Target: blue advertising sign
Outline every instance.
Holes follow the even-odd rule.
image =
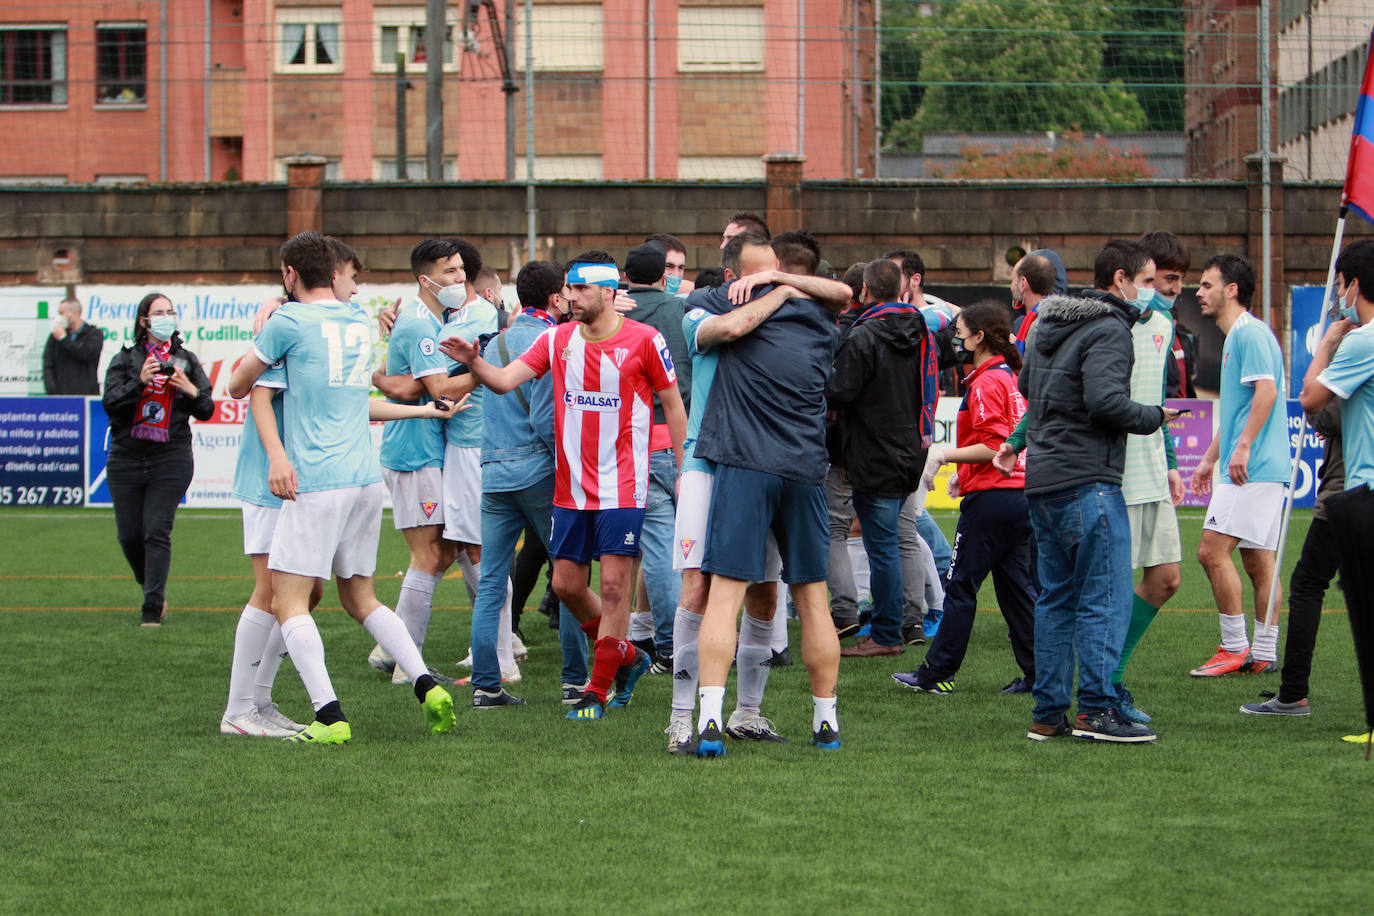
[[[84,503],[83,448],[86,431],[86,399],[81,397],[0,397],[0,505],[54,506],[80,506]]]
[[[1299,465],[1293,493],[1293,506],[1297,508],[1310,508],[1314,506],[1318,479],[1322,464],[1324,441],[1310,426],[1306,427],[1301,447],[1297,441],[1298,430],[1304,415],[1298,400],[1288,400],[1288,415],[1290,450],[1299,457]]]
[[[1324,286],[1301,286],[1292,288],[1290,303],[1290,372],[1289,393],[1296,396],[1300,393],[1303,379],[1310,364],[1320,339]],[[1290,417],[1294,415],[1290,409]]]
[[[108,418],[101,400],[92,398],[87,403],[86,462],[85,472],[86,502],[87,506],[111,506],[112,502],[106,477],[106,467],[108,460]]]

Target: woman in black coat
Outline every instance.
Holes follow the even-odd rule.
[[[176,309],[166,296],[151,292],[138,303],[134,343],[120,351],[108,365],[102,400],[110,422],[110,446],[106,475],[115,512],[118,541],[143,591],[141,626],[160,626],[165,609],[165,587],[171,560],[171,535],[175,511],[191,481],[194,467],[189,419],[208,420],[214,412],[210,383],[197,357],[183,346],[176,328]]]

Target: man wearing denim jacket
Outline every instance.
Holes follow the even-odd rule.
[[[482,567],[472,619],[473,707],[479,709],[524,704],[502,689],[496,642],[501,609],[506,598],[507,575],[519,537],[528,524],[539,532],[547,548],[551,525],[555,461],[552,375],[529,381],[503,396],[488,395],[481,449],[482,496],[481,501]],[[516,278],[516,290],[522,308],[508,329],[488,342],[482,357],[495,366],[502,367],[523,353],[542,333],[566,316],[567,306],[560,298],[565,276],[560,264],[534,260],[523,267]],[[559,630],[563,654],[563,702],[576,703],[587,678],[586,644],[581,629],[566,607],[560,607]]]

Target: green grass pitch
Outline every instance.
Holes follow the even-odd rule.
[[[1185,673],[1213,653],[1219,631],[1205,578],[1193,558],[1201,517],[1185,513],[1183,589],[1143,641],[1127,674],[1140,707],[1154,715],[1160,739],[1153,747],[1026,741],[1031,698],[998,693],[1016,673],[999,615],[982,612],[953,696],[914,695],[891,682],[890,673],[916,667],[924,650],[913,648],[901,659],[844,659],[838,688],[844,748],[831,754],[809,748],[810,694],[801,666],[774,671],[764,709],[791,743],[759,746],[731,742],[725,760],[675,759],[664,754],[670,679],[645,676],[630,707],[594,724],[562,720],[557,639],[534,611],[525,616],[524,708],[475,713],[461,688],[456,732],[431,738],[414,697],[365,665],[371,639],[339,609],[331,587],[317,615],[334,681],[356,737],[344,748],[312,748],[218,735],[236,615],[252,587],[236,512],[183,512],[177,520],[168,622],[160,631],[139,629],[136,590],[119,553],[108,511],[3,510],[0,696],[0,912],[93,912],[868,913],[1359,911],[1369,908],[1370,810],[1374,765],[1339,736],[1364,729],[1346,615],[1324,616],[1312,678],[1313,717],[1295,720],[1241,716],[1237,707],[1278,686],[1277,675],[1194,680]],[[466,651],[469,611],[461,582],[444,581],[425,654],[448,672]],[[386,520],[377,583],[382,600],[395,600],[406,552]],[[308,702],[291,665],[284,664],[275,695],[288,715],[308,720]],[[1309,516],[1297,513],[1284,570],[1295,562]],[[1326,607],[1344,608],[1334,588]]]

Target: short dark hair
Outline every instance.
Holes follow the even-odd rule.
[[[568,263],[615,264],[615,260],[609,253],[602,250],[589,250],[581,253],[570,259]]]
[[[338,263],[337,250],[331,242],[337,242],[318,232],[311,230],[299,234],[286,241],[281,247],[280,256],[282,264],[295,270],[306,289],[317,289],[332,286],[334,272]]]
[[[765,220],[760,216],[752,212],[742,212],[734,215],[727,221],[727,227],[731,222],[739,225],[746,231],[762,236],[766,242],[771,236],[771,232]]]
[[[783,233],[773,238],[770,243],[779,261],[780,267],[789,272],[810,276],[816,274],[821,260],[820,247],[812,235],[800,229]]]
[[[901,288],[902,272],[897,264],[888,259],[879,259],[866,264],[863,273],[863,279],[871,301],[878,302],[886,302],[895,301],[900,294]]]
[[[926,270],[923,260],[915,251],[904,249],[895,249],[887,252],[882,256],[884,260],[894,260],[899,261],[903,275],[909,277],[915,274],[920,274],[924,277]]]
[[[448,259],[459,253],[459,248],[454,239],[446,239],[431,238],[422,241],[413,248],[410,257],[410,264],[412,272],[416,279],[427,273],[431,266],[443,259]]]
[[[694,288],[711,288],[720,286],[724,281],[724,275],[722,269],[718,267],[709,267],[701,269],[697,273],[694,282]]]
[[[481,254],[475,245],[463,238],[456,237],[451,240],[457,248],[462,259],[465,278],[474,279],[481,271],[484,263]]]
[[[985,337],[984,343],[988,350],[1003,357],[1013,371],[1019,371],[1022,365],[1021,355],[1011,337],[1012,313],[1002,301],[989,299],[976,302],[964,308],[956,317],[956,321],[963,321],[965,328],[971,333],[983,332]]]
[[[1342,250],[1337,260],[1336,269],[1344,279],[1347,285],[1354,281],[1359,283],[1359,296],[1367,301],[1374,301],[1374,240],[1362,239],[1350,244]]]
[[[1039,296],[1048,296],[1053,290],[1056,278],[1056,272],[1054,266],[1048,258],[1043,255],[1033,254],[1027,254],[1018,264],[1015,269],[1015,273],[1025,279],[1032,292]]]
[[[1186,272],[1190,265],[1190,253],[1188,249],[1177,236],[1170,232],[1159,230],[1144,233],[1137,241],[1147,250],[1157,269],[1174,270]]]
[[[644,242],[657,242],[668,252],[676,251],[685,255],[687,252],[685,245],[680,239],[673,235],[666,233],[657,233],[647,237]]]
[[[756,246],[770,246],[767,238],[752,232],[745,231],[730,239],[722,251],[722,266],[739,276],[742,249],[747,245]]]
[[[334,257],[334,265],[336,270],[347,264],[352,264],[357,271],[362,271],[363,265],[355,250],[337,238],[329,236],[327,240]]]
[[[556,262],[535,260],[525,264],[518,273],[515,283],[517,296],[522,307],[533,308],[543,310],[547,308],[549,296],[559,293],[563,288],[565,272],[562,266]]]
[[[864,273],[867,262],[856,262],[845,271],[842,281],[851,288],[851,303],[859,303],[861,299]]]
[[[1235,284],[1237,288],[1237,301],[1249,310],[1256,285],[1256,276],[1253,266],[1245,259],[1235,254],[1221,254],[1211,258],[1203,265],[1203,271],[1215,267],[1221,276],[1224,285]]]
[[[1148,251],[1141,245],[1133,240],[1118,238],[1109,240],[1098,252],[1094,261],[1094,287],[1099,290],[1107,290],[1111,288],[1117,270],[1123,271],[1128,279],[1134,278],[1151,258]]]

